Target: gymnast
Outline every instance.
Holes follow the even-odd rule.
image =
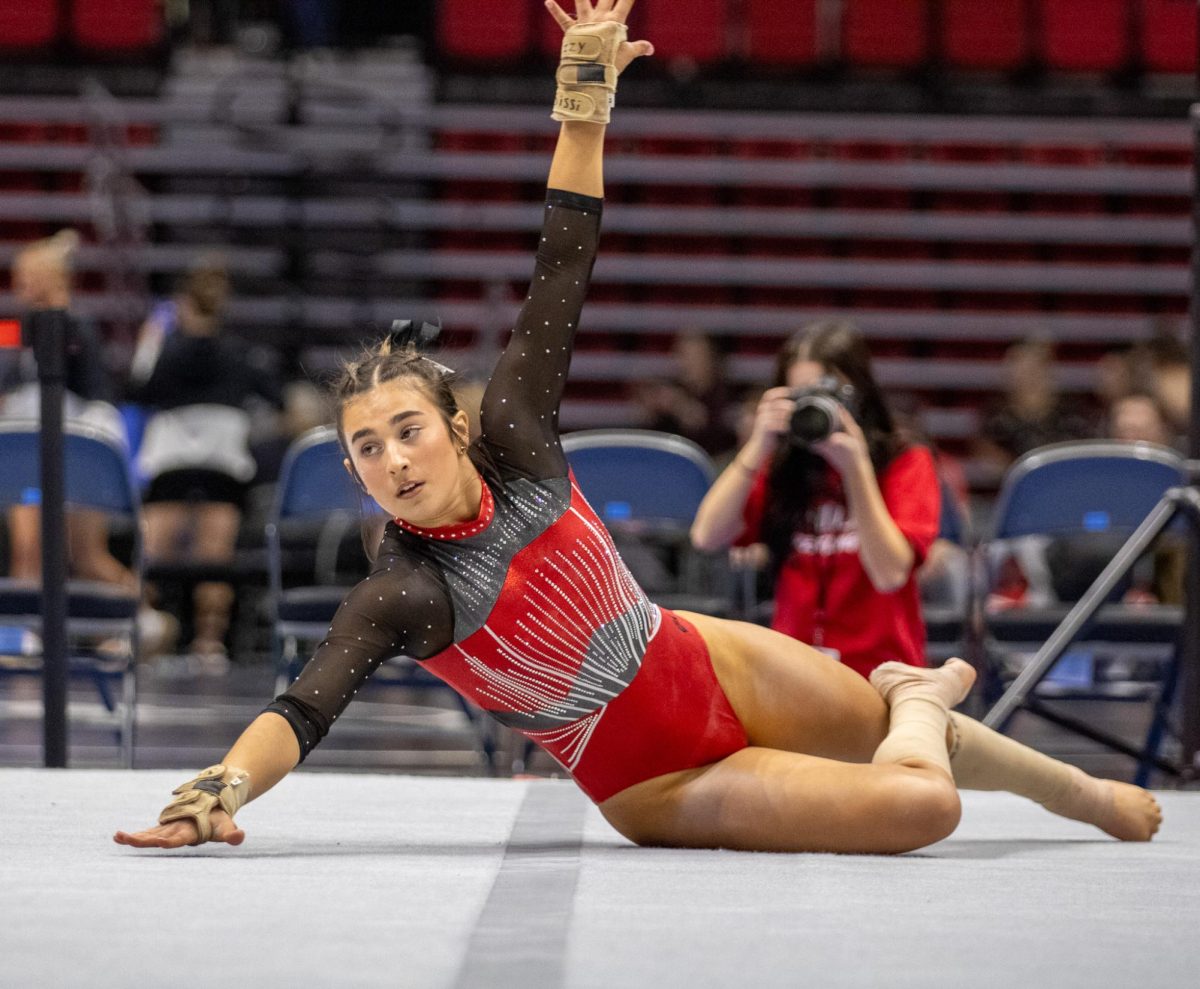
[[[949,836],[960,819],[957,787],[1018,792],[1064,817],[1087,822],[1122,840],[1148,840],[1160,825],[1161,813],[1150,793],[1128,784],[1092,778],[950,711],[968,693],[975,671],[959,659],[933,671],[887,662],[868,680],[802,643],[763,627],[659,609],[646,598],[618,557],[609,535],[574,483],[558,441],[558,408],[597,246],[603,195],[602,149],[617,76],[632,60],[654,51],[648,41],[627,42],[625,22],[634,0],[576,0],[574,18],[549,0],[545,4],[565,33],[554,116],[562,125],[550,169],[541,238],[529,294],[483,398],[481,438],[469,444],[467,415],[454,404],[449,371],[411,346],[387,341],[345,369],[337,387],[338,425],[350,473],[391,516],[371,572],[344,600],[326,638],[295,682],[249,725],[222,760],[175,790],[156,827],[113,837],[132,847],[173,848],[213,841],[239,845],[246,835],[233,819],[240,807],[270,790],[316,746],[376,667],[392,655],[410,655],[501,722],[540,744],[571,776],[616,830],[639,845],[891,854],[916,849]]]

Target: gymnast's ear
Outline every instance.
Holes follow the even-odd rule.
[[[465,410],[460,409],[450,418],[451,434],[452,438],[459,447],[462,454],[470,444],[470,419]]]
[[[364,494],[368,493],[365,485],[358,474],[349,457],[343,459],[343,465],[357,486]]]

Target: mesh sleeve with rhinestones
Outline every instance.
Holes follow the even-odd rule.
[[[568,469],[558,439],[557,420],[573,343],[597,249],[602,199],[556,190],[548,191],[533,280],[510,341],[499,360],[483,398],[481,416],[483,440],[504,479],[565,477]],[[377,562],[370,576],[352,590],[336,614],[328,634],[295,682],[266,709],[287,719],[298,739],[302,760],[321,741],[372,672],[388,658],[402,654],[425,660],[448,647],[453,642],[454,613],[446,583],[434,564],[412,553],[404,544],[412,538],[389,523]]]
[[[568,468],[558,439],[558,412],[570,363],[572,347],[597,250],[603,199],[551,189],[547,195],[533,278],[510,341],[497,364],[483,398],[480,418],[483,440],[503,476],[542,479],[565,476]]]
[[[328,633],[297,679],[266,709],[284,717],[292,727],[300,747],[301,761],[321,741],[369,676],[388,658],[404,655],[425,659],[441,651],[452,642],[453,612],[445,582],[434,565],[408,552],[403,545],[403,536],[393,522],[388,524],[372,574],[352,589],[335,615]]]

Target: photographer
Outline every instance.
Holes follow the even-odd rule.
[[[938,531],[941,494],[930,450],[906,442],[896,427],[872,371],[865,341],[851,324],[833,321],[811,325],[790,340],[779,354],[775,384],[761,398],[750,438],[705,497],[691,530],[693,544],[704,551],[765,542],[775,579],[776,602],[772,628],[811,644],[865,676],[882,662],[893,660],[924,666],[925,635],[915,574]]]

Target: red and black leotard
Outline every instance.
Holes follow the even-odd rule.
[[[596,251],[602,200],[550,190],[533,281],[512,336],[490,381],[482,402],[482,442],[499,469],[499,482],[485,482],[478,518],[451,526],[426,530],[398,520],[389,524],[372,573],[351,591],[313,658],[295,682],[268,709],[286,717],[296,733],[303,758],[319,742],[371,672],[390,656],[408,654],[497,719],[544,747],[597,803],[641,780],[713,762],[747,745],[745,733],[716,681],[704,641],[692,625],[649,602],[618,556],[610,536],[573,481],[558,440],[557,418],[575,333]]]

